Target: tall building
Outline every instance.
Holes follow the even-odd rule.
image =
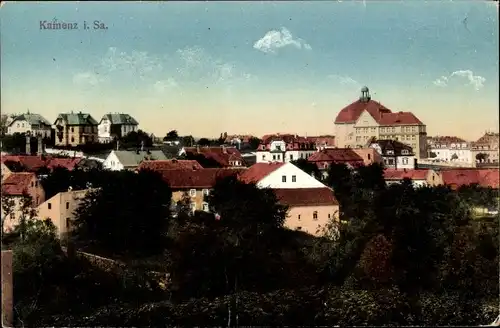
[[[59,114],[54,124],[56,134],[55,143],[56,146],[75,146],[98,141],[98,123],[90,114],[82,113],[83,112],[76,113],[70,112],[72,113],[65,113]]]
[[[427,158],[427,137],[426,126],[412,112],[393,112],[378,102],[371,99],[368,87],[361,88],[361,95],[359,99],[341,110],[338,114],[335,120],[335,134],[336,146],[340,148],[354,148],[365,147],[368,142],[373,138],[399,141],[412,147],[417,158]]]

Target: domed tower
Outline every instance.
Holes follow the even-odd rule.
[[[365,86],[361,88],[361,95],[359,99],[361,102],[365,102],[365,103],[370,101],[371,99],[369,92],[369,91],[368,87]]]

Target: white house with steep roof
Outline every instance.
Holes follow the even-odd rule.
[[[42,116],[38,114],[33,114],[28,111],[26,114],[22,114],[17,116],[12,119],[8,125],[7,130],[7,134],[11,135],[15,133],[25,133],[30,132],[34,136],[40,136],[50,138],[51,134],[51,123]]]

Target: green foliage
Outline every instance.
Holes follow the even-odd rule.
[[[163,141],[173,141],[178,139],[179,137],[177,130],[170,130],[163,139]]]
[[[80,206],[75,212],[75,216],[73,237],[74,241],[113,252],[121,253],[134,252],[141,254],[151,254],[161,252],[165,245],[165,236],[169,222],[172,193],[169,187],[161,178],[160,174],[146,170],[138,173],[127,171],[109,172],[106,180],[102,181],[98,189],[92,191],[84,198]]]
[[[301,158],[291,162],[293,164],[305,172],[310,175],[312,175],[318,179],[321,179],[321,174],[316,164],[310,162],[305,159]]]
[[[74,190],[81,190],[86,189],[89,187],[97,188],[103,186],[115,173],[98,169],[85,170],[81,169],[69,170],[63,167],[56,167],[47,177],[41,180],[42,188],[43,186],[47,200],[58,193],[67,191],[70,187]]]

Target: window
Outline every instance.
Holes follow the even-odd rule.
[[[196,195],[196,190],[194,189],[190,189],[189,193],[190,197],[195,197]]]
[[[75,141],[74,137],[71,137],[71,142],[74,142]]]
[[[313,213],[313,220],[317,220],[318,218],[318,213],[319,212],[315,211]]]
[[[74,132],[74,128],[72,126],[71,128],[71,132]]]
[[[190,209],[193,213],[196,209],[196,203],[192,202],[194,203],[190,203]]]
[[[34,187],[34,182],[32,180],[31,185],[31,187]]]
[[[394,165],[394,159],[393,158],[389,158],[388,161],[388,165]]]
[[[292,182],[296,182],[296,176],[294,175],[292,175]]]
[[[329,212],[328,216],[329,220],[331,218],[331,214]]]
[[[402,154],[405,155],[407,155],[409,153],[408,150],[404,149],[403,151],[402,149]]]
[[[207,189],[203,189],[203,194],[204,196],[208,196],[209,194],[209,190]]]
[[[48,208],[50,211],[51,207],[51,203],[48,203]]]
[[[404,157],[406,158],[403,158],[402,162],[404,163],[402,164],[406,164],[404,165],[408,164],[408,158]]]
[[[276,155],[273,155],[273,160],[276,160]]]
[[[277,155],[277,159],[280,160],[281,160],[281,155]]]
[[[301,219],[301,215],[299,213],[298,218],[299,222]]]
[[[290,161],[293,161],[293,156],[291,153],[290,155],[289,158],[290,156]]]
[[[285,184],[286,180],[286,176],[284,176],[286,175],[282,176],[282,182],[284,182]]]
[[[371,154],[367,154],[368,161],[369,160],[371,160]]]
[[[262,160],[265,160],[266,159],[266,155],[262,155]]]
[[[66,228],[70,228],[70,222],[71,224],[70,219],[70,218],[66,218]]]
[[[302,227],[297,227],[296,229],[299,231],[303,230],[302,229]]]
[[[209,207],[208,203],[204,202],[202,205],[203,211],[207,212],[209,211]]]
[[[38,181],[35,181],[35,187],[38,187]]]
[[[69,209],[69,202],[66,202],[66,209]]]

